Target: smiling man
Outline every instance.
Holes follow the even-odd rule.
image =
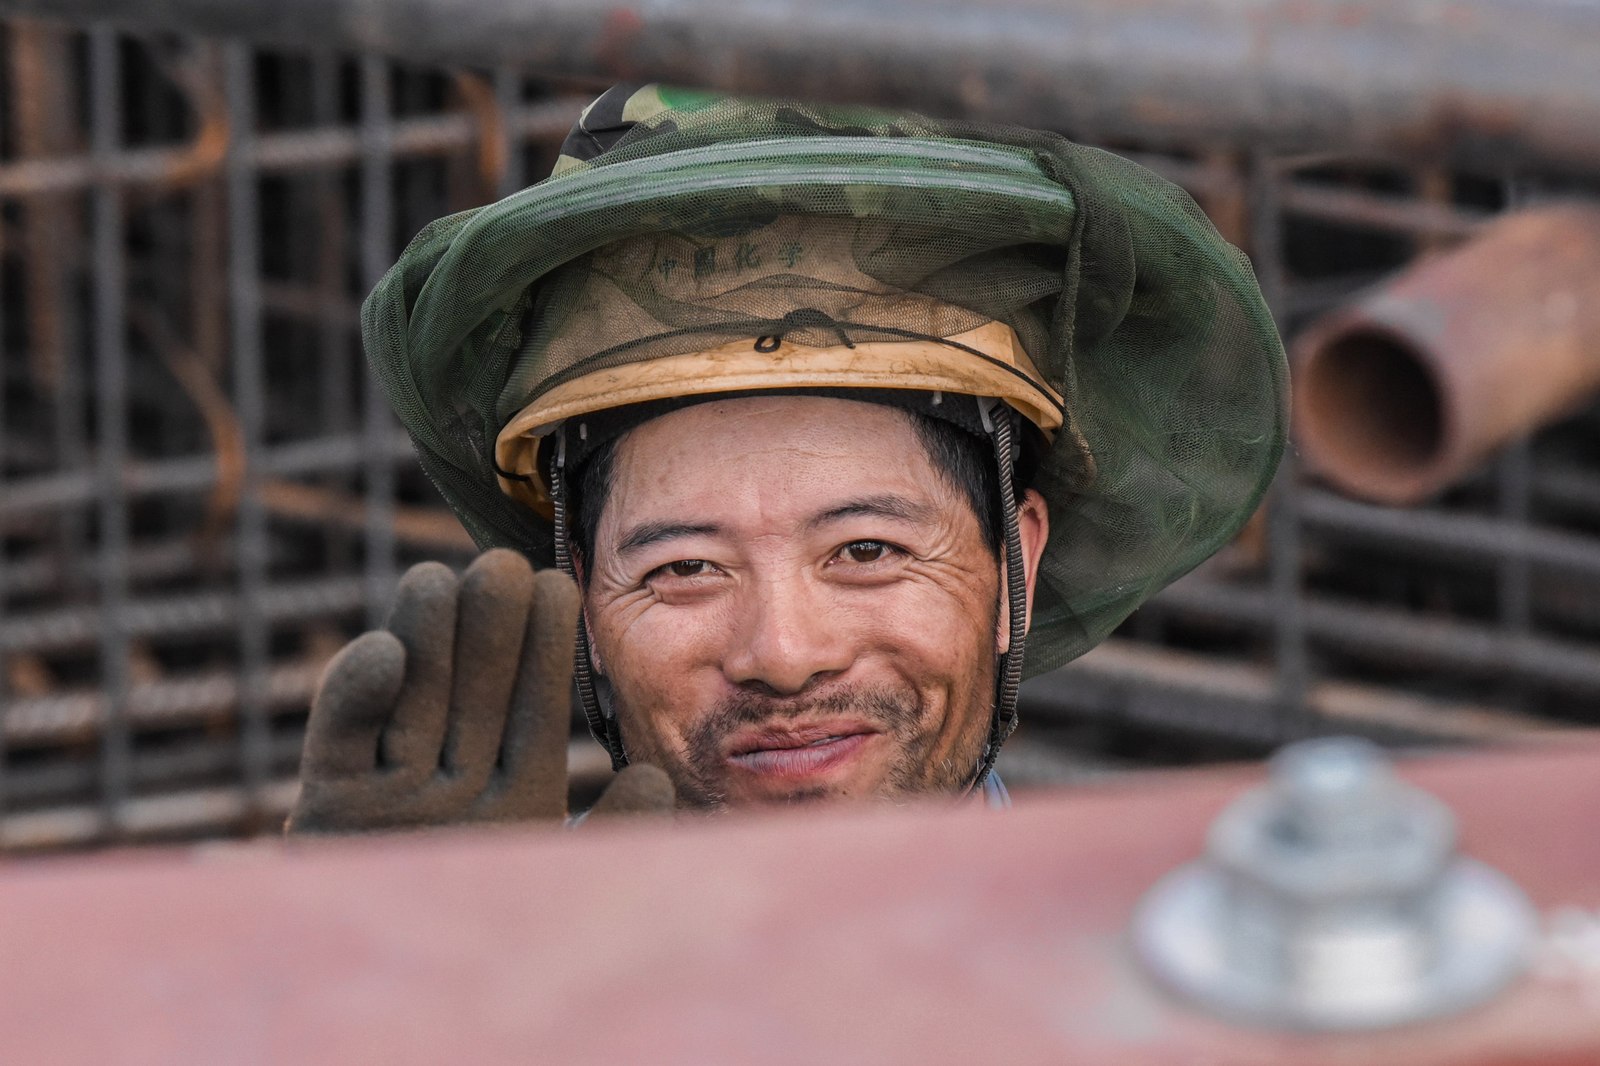
[[[419,235],[364,308],[367,351],[435,483],[481,545],[491,549],[459,579],[439,565],[416,568],[404,578],[388,628],[357,639],[331,665],[313,708],[294,827],[330,831],[562,815],[568,683],[620,774],[600,806],[716,808],[981,793],[1003,803],[993,761],[1015,724],[1019,681],[1088,650],[1149,595],[1224,544],[1256,505],[1283,447],[1285,374],[1281,346],[1244,257],[1224,243],[1184,193],[1128,162],[1045,133],[782,102],[737,100],[649,88],[612,90],[587,110],[552,178],[498,204],[443,220]]]
[[[941,467],[926,439],[957,432],[895,407],[841,399],[773,396],[704,403],[655,418],[630,432],[589,481],[603,497],[594,531],[580,530],[576,547],[586,564],[585,599],[597,672],[608,678],[629,757],[667,770],[683,803],[706,806],[958,791],[973,778],[993,714],[996,657],[1006,653],[1010,632],[999,624],[999,544],[993,524],[963,493],[962,473]],[[1031,492],[1019,509],[1022,555],[1031,575],[1045,542],[1047,521],[1043,499]]]

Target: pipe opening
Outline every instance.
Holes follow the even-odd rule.
[[[1301,369],[1299,414],[1302,442],[1316,467],[1330,479],[1359,494],[1392,499],[1417,495],[1418,480],[1437,463],[1446,447],[1443,398],[1433,372],[1409,343],[1391,334],[1374,330],[1356,330],[1338,336],[1316,350]]]

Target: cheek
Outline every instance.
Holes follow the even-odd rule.
[[[908,584],[901,594],[888,597],[874,608],[874,616],[886,630],[900,634],[902,639],[938,663],[953,667],[958,659],[964,664],[975,658],[992,656],[998,592],[997,583],[987,583],[969,572],[953,575],[940,575],[941,579]]]
[[[715,705],[719,692],[721,647],[725,644],[729,623],[720,610],[688,611],[650,603],[638,609],[595,615],[593,635],[606,677],[615,693],[617,708],[630,746],[641,753],[681,750],[679,739],[705,709]]]
[[[930,723],[934,757],[963,756],[973,737],[985,735],[992,714],[998,586],[986,589],[982,580],[971,580],[927,591],[893,607],[898,645],[896,657],[908,680],[936,710],[937,720]]]
[[[926,714],[919,731],[925,757],[936,760],[965,749],[974,730],[986,729],[992,705],[994,650],[994,608],[978,579],[961,581],[919,582],[866,595],[839,614],[847,620],[860,657],[854,680],[863,683],[880,683],[915,692]]]
[[[960,672],[972,657],[975,633],[982,625],[965,602],[947,596],[922,594],[888,598],[873,606],[862,624],[880,645],[897,653],[897,657],[908,664],[915,663],[929,680]]]

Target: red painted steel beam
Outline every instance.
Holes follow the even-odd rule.
[[[1545,160],[1591,169],[1600,162],[1600,6],[1566,0],[934,0],[647,0],[383,0],[0,0],[0,13],[222,36],[311,49],[346,48],[442,64],[507,64],[545,75],[672,82],[740,91],[900,105],[1066,128],[1086,139],[1133,138],[1158,143],[1233,145],[1244,149],[1374,151],[1431,162],[1470,162],[1500,175],[1511,162]]]
[[[1131,962],[1123,934],[1135,901],[1161,875],[1198,852],[1207,821],[1259,773],[1241,770],[1152,776],[1038,800],[1010,812],[914,810],[733,818],[667,829],[636,826],[464,833],[290,846],[271,844],[14,862],[0,871],[0,1061],[20,1063],[638,1063],[1070,1063],[1076,1066],[1503,1066],[1600,1064],[1600,959],[1541,966],[1498,1001],[1459,1018],[1371,1036],[1279,1036],[1223,1025],[1166,998]],[[1448,800],[1462,819],[1465,849],[1516,878],[1542,909],[1581,907],[1600,922],[1600,745],[1585,745],[1407,763],[1404,774]]]

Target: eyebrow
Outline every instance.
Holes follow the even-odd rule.
[[[806,522],[806,529],[814,530],[833,522],[849,518],[862,517],[888,518],[910,523],[927,523],[936,516],[936,509],[933,505],[896,495],[886,494],[855,499],[819,513]]]
[[[649,521],[633,527],[622,537],[616,550],[619,555],[630,553],[664,541],[696,536],[716,536],[723,532],[722,527],[714,524]]]
[[[836,521],[858,517],[888,518],[910,523],[922,523],[934,519],[936,507],[901,496],[886,494],[851,500],[816,514],[805,522],[805,530],[812,531]],[[625,555],[665,541],[698,536],[716,537],[724,533],[724,527],[711,523],[693,523],[662,521],[647,521],[630,528],[617,544],[617,554]]]

